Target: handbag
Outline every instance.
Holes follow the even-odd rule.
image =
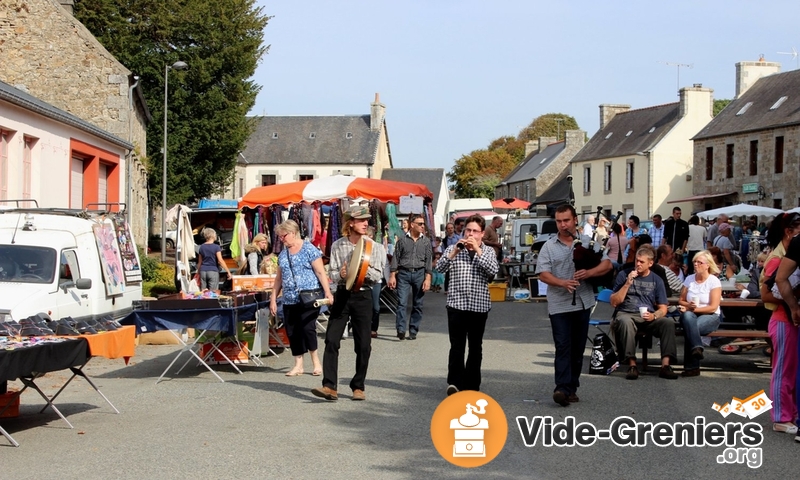
[[[324,298],[324,292],[322,288],[298,290],[298,294],[300,302],[305,308],[315,308],[315,302]],[[291,257],[287,248],[286,250],[286,254],[290,269],[295,280],[295,288],[298,285],[297,278],[294,273]]]

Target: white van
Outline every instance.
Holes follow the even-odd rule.
[[[447,201],[445,209],[446,213],[446,218],[451,219],[455,213],[465,211],[492,211],[493,208],[491,200],[484,198],[467,198],[465,199],[452,199]]]
[[[503,238],[504,250],[511,252],[518,258],[532,250],[535,243],[551,238],[553,234],[557,234],[557,227],[554,220],[549,217],[530,217],[525,216],[509,219],[504,226],[505,228]]]
[[[55,320],[69,316],[76,320],[97,319],[107,315],[118,318],[130,313],[133,301],[141,299],[141,270],[135,243],[123,218],[116,213],[46,208],[0,208],[0,320],[20,320],[38,313],[45,313]]]

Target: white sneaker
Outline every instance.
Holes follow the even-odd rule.
[[[449,396],[459,392],[459,390],[456,386],[452,385],[449,385],[446,390],[447,396]]]
[[[790,422],[782,422],[780,423],[773,423],[773,431],[781,433],[786,433],[792,435],[797,435],[798,431],[798,427],[794,423]],[[797,437],[795,440],[800,441]]]

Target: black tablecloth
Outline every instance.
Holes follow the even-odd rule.
[[[44,343],[12,350],[0,350],[0,382],[16,379],[22,377],[30,377],[34,372],[43,373],[61,370],[71,367],[84,365],[90,357],[88,343],[84,339],[78,338],[56,343]]]
[[[119,322],[125,325],[136,325],[137,333],[147,333],[161,330],[191,328],[202,330],[219,331],[231,336],[235,335],[236,322],[254,319],[256,311],[268,307],[270,302],[264,301],[236,307],[195,310],[135,310]]]

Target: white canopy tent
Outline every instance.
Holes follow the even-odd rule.
[[[741,204],[719,208],[697,213],[700,218],[709,219],[715,218],[722,214],[726,214],[730,217],[737,216],[750,216],[754,215],[759,216],[774,216],[784,212],[782,210],[773,208],[741,203]]]

